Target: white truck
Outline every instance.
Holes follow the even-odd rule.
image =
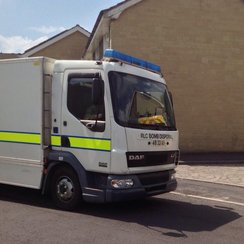
[[[130,56],[111,49],[105,51],[103,61],[75,61],[55,60],[44,57],[24,58],[0,61],[0,183],[38,189],[44,194],[49,193],[57,206],[64,209],[74,209],[81,200],[92,202],[108,202],[135,199],[171,191],[176,189],[175,168],[178,163],[179,150],[178,145],[178,132],[176,128],[171,97],[161,73],[159,66]]]

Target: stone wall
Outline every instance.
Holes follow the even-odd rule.
[[[244,151],[244,18],[244,1],[239,0],[145,0],[123,12],[119,18],[111,22],[111,37],[112,48],[143,58],[161,65],[170,90],[173,92],[177,126],[180,132],[180,147],[183,152],[234,152]]]
[[[79,32],[74,32],[74,33],[62,39],[34,54],[31,56],[47,56],[56,59],[65,59],[69,60],[74,59],[80,60],[84,51],[86,45],[88,40],[88,37]]]

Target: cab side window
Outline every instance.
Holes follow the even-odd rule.
[[[103,104],[99,105],[93,104],[92,97],[92,92],[93,82],[95,74],[78,74],[76,75],[70,75],[68,81],[67,105],[69,112],[84,124],[90,129],[96,131],[100,131],[101,129],[94,128],[95,124],[97,128],[99,124],[103,124],[104,128],[105,114],[104,99]],[[91,122],[94,121],[94,123]]]

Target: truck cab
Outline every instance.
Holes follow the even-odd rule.
[[[51,142],[46,154],[43,186],[43,190],[50,187],[52,196],[57,205],[63,208],[69,209],[77,205],[80,199],[91,202],[108,202],[135,199],[159,194],[171,191],[176,189],[175,169],[178,163],[179,148],[178,143],[178,134],[175,121],[172,100],[159,66],[113,50],[106,50],[102,61],[55,61],[52,76]]]

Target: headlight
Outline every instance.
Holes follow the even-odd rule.
[[[134,183],[132,179],[114,179],[112,180],[111,181],[111,185],[113,188],[120,189],[124,189],[133,187]]]

